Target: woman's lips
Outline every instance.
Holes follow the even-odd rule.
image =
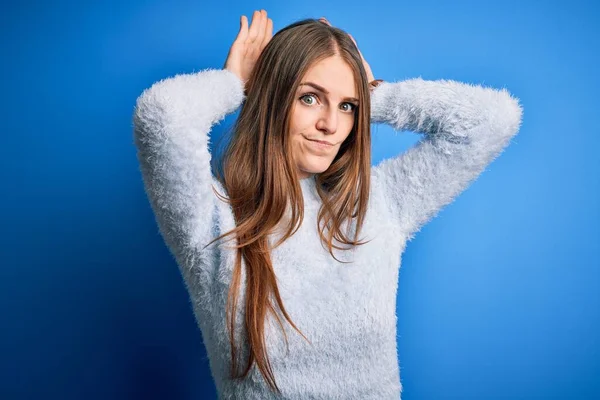
[[[315,140],[307,139],[311,144],[314,147],[320,149],[329,149],[333,147],[333,145],[328,143],[328,142],[319,141]]]

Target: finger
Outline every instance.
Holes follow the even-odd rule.
[[[353,35],[348,34],[348,35],[354,43],[357,48],[358,48],[358,46],[355,40],[352,36]]]
[[[267,18],[266,9],[265,11],[264,9],[260,11],[261,16],[259,28],[259,32],[257,38],[257,46],[261,46],[264,40],[264,37],[266,33],[266,29],[268,21],[267,22]]]
[[[269,18],[267,22],[267,24],[266,33],[260,48],[264,48],[268,43],[271,39],[273,35],[273,23],[272,19]]]
[[[363,57],[362,53],[358,47],[358,46],[355,40],[352,36],[353,35],[348,34],[349,37],[351,38],[355,45],[357,49],[362,60],[364,61],[364,57]]]
[[[250,26],[249,33],[247,38],[247,42],[254,42],[258,36],[260,23],[261,13],[258,11],[254,11],[252,18],[252,21]]]
[[[326,24],[326,25],[331,26],[331,24],[325,17],[321,17],[319,20]]]
[[[236,41],[244,43],[243,42],[247,39],[248,33],[248,21],[246,16],[242,15],[240,19],[240,30],[236,39]]]

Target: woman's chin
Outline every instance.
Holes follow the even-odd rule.
[[[306,178],[310,176],[315,174],[319,174],[327,170],[327,167],[303,167],[305,168],[300,168],[300,175],[301,179]]]

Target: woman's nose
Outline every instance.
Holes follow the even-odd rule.
[[[320,130],[326,131],[326,133],[332,134],[336,132],[337,128],[338,120],[338,116],[336,110],[329,108],[325,108],[320,116],[316,127]]]

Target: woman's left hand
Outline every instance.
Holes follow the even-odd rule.
[[[352,40],[357,48],[358,51],[361,57],[363,64],[365,70],[367,75],[367,82],[370,83],[375,80],[374,76],[369,65],[366,61],[361,52],[356,42],[352,36],[352,35],[348,34],[348,35]],[[321,17],[319,20],[324,23],[330,26],[331,26],[330,22],[324,17]]]

